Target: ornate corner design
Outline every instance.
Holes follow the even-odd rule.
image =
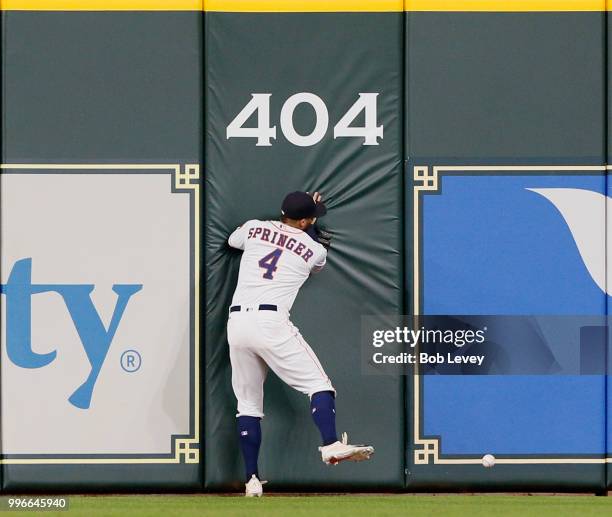
[[[415,166],[413,169],[413,178],[415,191],[421,191],[436,192],[439,188],[439,177],[437,168],[435,166],[431,169],[427,166]]]
[[[195,190],[199,187],[200,173],[200,168],[199,164],[185,164],[181,169],[180,165],[176,166],[174,177],[174,189],[178,191],[185,190]]]
[[[174,443],[175,457],[178,463],[194,464],[200,462],[200,450],[198,441],[194,438],[180,439],[176,438]]]
[[[414,445],[415,445],[414,452],[414,464],[421,465],[429,464],[431,458],[433,458],[433,462],[436,464],[439,456],[439,439],[416,439]]]

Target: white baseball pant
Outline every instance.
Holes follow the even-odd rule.
[[[237,416],[246,416],[263,417],[263,387],[269,367],[283,381],[295,389],[309,396],[322,391],[335,391],[329,379],[314,352],[301,335],[298,329],[290,321],[286,312],[261,310],[255,307],[242,306],[240,312],[230,312],[227,328],[232,370],[232,385],[237,401],[238,411]]]

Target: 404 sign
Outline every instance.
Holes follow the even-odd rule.
[[[326,136],[329,126],[329,112],[325,103],[317,94],[302,92],[291,96],[283,104],[280,115],[280,127],[285,138],[291,143],[297,146],[306,147],[312,146],[320,142]],[[271,140],[277,138],[277,127],[272,125],[270,119],[270,102],[272,94],[268,93],[252,93],[250,100],[226,128],[226,138],[256,138],[255,146],[272,146]],[[333,138],[363,138],[363,145],[370,146],[379,146],[379,139],[383,139],[384,131],[383,125],[377,125],[377,101],[378,93],[359,93],[358,98],[355,102],[334,126],[333,131]],[[293,118],[295,109],[302,104],[310,106],[315,113],[315,122],[314,127],[309,134],[300,134],[295,130]],[[255,114],[257,115],[257,127],[245,127],[246,122]],[[364,113],[364,126],[359,126],[352,125],[362,112]]]

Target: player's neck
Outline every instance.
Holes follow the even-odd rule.
[[[281,223],[287,226],[304,231],[300,227],[298,222],[294,222],[290,220],[285,220],[287,221],[281,221]]]

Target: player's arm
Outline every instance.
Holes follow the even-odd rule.
[[[312,274],[317,273],[321,271],[326,264],[327,252],[327,250],[323,249],[323,251],[317,258],[312,267],[311,272]]]
[[[328,231],[315,225],[311,225],[305,232],[316,242],[322,245],[326,250],[330,250],[333,235]]]
[[[249,221],[232,232],[228,239],[228,244],[232,247],[243,251],[248,235],[248,231],[250,226]]]
[[[305,231],[314,241],[318,243],[319,242],[317,232],[315,228],[315,225],[310,225]]]

